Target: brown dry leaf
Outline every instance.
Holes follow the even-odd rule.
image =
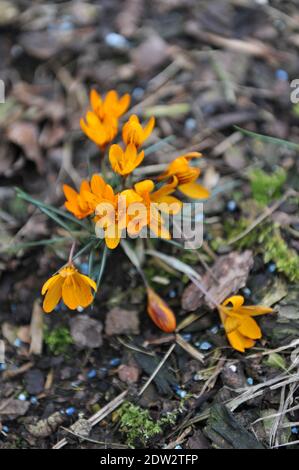
[[[8,127],[7,132],[7,136],[8,140],[22,148],[27,158],[33,161],[37,164],[38,170],[40,173],[44,173],[44,162],[43,162],[38,141],[38,133],[37,126],[32,123],[24,121],[15,122],[15,123]]]
[[[40,438],[44,438],[49,436],[53,434],[58,428],[66,420],[66,416],[65,416],[59,412],[56,412],[50,416],[46,419],[39,420],[36,424],[31,424],[27,426],[29,433],[34,436]]]
[[[4,322],[2,325],[2,333],[3,337],[7,340],[9,344],[14,345],[14,343],[17,337],[17,327],[7,322]]]
[[[42,351],[43,337],[43,323],[44,315],[38,299],[34,303],[33,308],[30,327],[30,331],[31,341],[30,346],[29,353],[32,354],[40,355]]]
[[[212,268],[212,277],[208,271],[202,278],[202,283],[209,294],[217,303],[220,303],[232,294],[245,286],[250,270],[253,265],[253,256],[251,250],[247,250],[242,253],[235,251],[223,256],[219,257]],[[204,301],[202,292],[192,283],[186,287],[183,293],[182,300],[182,308],[188,311],[193,311],[199,308],[205,302],[210,308],[214,308],[214,305],[207,299]],[[219,281],[218,285],[213,277]]]
[[[22,401],[15,399],[7,399],[5,400],[0,400],[0,417],[10,416],[10,417],[14,418],[16,417],[25,415],[29,408],[30,404],[28,401]]]
[[[50,148],[57,146],[63,139],[65,135],[65,129],[62,125],[56,124],[46,124],[42,131],[40,135],[39,142],[40,146],[47,149]]]

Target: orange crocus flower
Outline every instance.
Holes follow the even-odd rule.
[[[71,263],[61,269],[58,273],[47,280],[42,287],[42,295],[46,294],[44,299],[43,306],[44,311],[47,313],[51,312],[59,302],[61,298],[65,304],[73,311],[79,307],[86,307],[92,303],[93,299],[92,288],[95,292],[97,289],[96,283],[90,278],[78,272],[72,263]]]
[[[159,176],[157,180],[162,180],[170,178],[176,177],[177,181],[177,187],[182,193],[191,198],[198,199],[205,199],[209,197],[209,191],[205,188],[196,182],[200,174],[200,169],[198,168],[191,167],[189,163],[192,158],[196,158],[201,157],[201,154],[197,152],[192,152],[185,155],[180,156],[170,163],[164,173]]]
[[[243,306],[244,302],[243,296],[237,295],[228,298],[218,307],[219,313],[229,341],[232,347],[240,352],[244,352],[246,348],[250,348],[255,345],[255,340],[262,338],[262,333],[260,328],[256,322],[252,317],[273,312],[272,308],[256,305],[258,306]]]
[[[114,193],[113,188],[108,184],[104,180],[100,175],[93,175],[90,185],[90,191],[84,192],[84,196],[95,214],[94,220],[96,224],[96,230],[97,236],[103,230],[106,244],[108,248],[113,249],[117,247],[120,241],[121,233],[126,225],[126,211],[119,197],[120,195]]]
[[[123,176],[126,176],[133,172],[134,169],[140,165],[143,160],[144,156],[144,151],[142,151],[138,154],[136,146],[132,144],[127,145],[125,152],[119,145],[115,144],[110,147],[109,152],[109,160],[112,168],[114,172],[119,174]]]
[[[80,124],[83,131],[93,142],[103,149],[109,143],[114,139],[117,134],[118,128],[118,118],[125,113],[130,103],[130,96],[127,94],[119,98],[117,92],[114,90],[109,91],[104,99],[93,89],[90,94],[90,100],[91,110],[86,113],[85,119],[80,119]]]
[[[142,145],[145,140],[149,137],[153,130],[155,123],[155,118],[151,117],[145,127],[143,128],[139,121],[138,115],[132,115],[127,122],[123,126],[122,134],[123,140],[126,145],[133,144],[138,148]]]
[[[133,214],[131,208],[136,208],[138,215],[128,221],[127,230],[130,235],[137,235],[145,226],[149,226],[153,233],[159,237],[169,239],[171,238],[168,230],[164,225],[164,221],[159,211],[175,214],[181,209],[181,202],[175,198],[170,197],[169,194],[175,190],[172,185],[167,185],[154,192],[154,183],[150,180],[144,180],[134,185],[134,190],[126,190],[130,193],[134,193],[139,196],[142,210],[140,210],[138,206],[129,206],[128,210],[132,216]],[[159,203],[164,203],[160,207]]]
[[[63,189],[65,196],[67,200],[64,205],[77,219],[82,219],[93,213],[92,209],[84,197],[83,193],[90,190],[90,186],[88,181],[83,180],[81,184],[79,194],[72,188],[66,184],[63,185]]]
[[[176,328],[176,320],[175,316],[173,312],[163,299],[157,294],[149,287],[147,287],[148,302],[147,311],[150,317],[155,324],[163,331],[167,333],[173,332]]]

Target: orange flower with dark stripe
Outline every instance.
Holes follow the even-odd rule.
[[[167,333],[173,332],[176,328],[176,319],[174,313],[163,299],[157,294],[149,287],[147,287],[147,291],[148,301],[147,311],[150,317],[155,324],[159,328],[163,331]]]

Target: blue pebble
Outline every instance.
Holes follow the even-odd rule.
[[[252,377],[248,377],[247,380],[247,384],[251,386],[252,384],[253,386],[253,382],[254,382]]]
[[[171,298],[175,298],[177,294],[175,290],[171,290],[168,294],[169,297]]]
[[[18,348],[22,345],[22,341],[18,338],[16,338],[14,342],[14,346]]]
[[[276,271],[276,264],[274,263],[270,263],[267,268],[268,272],[273,273]]]
[[[237,205],[235,201],[233,200],[229,200],[231,201],[228,201],[227,205],[227,209],[229,212],[233,212],[237,209]]]
[[[72,416],[75,412],[76,411],[74,407],[68,407],[65,411],[65,412],[68,416]]]
[[[39,404],[38,403],[38,401],[36,397],[34,396],[33,395],[30,399],[30,403],[33,405]]]
[[[184,390],[179,389],[179,390],[176,391],[176,394],[181,398],[185,398],[187,394],[188,393]]]
[[[275,71],[275,75],[276,79],[283,81],[287,81],[289,78],[288,72],[287,71],[282,69],[279,69]]]
[[[4,433],[8,433],[9,431],[9,430],[8,426],[4,425],[3,427],[2,425],[2,430]]]
[[[293,426],[292,428],[291,426],[291,430],[292,434],[298,434],[299,432],[299,428],[297,426]]]
[[[117,358],[114,358],[109,361],[109,365],[112,367],[116,367],[120,365],[121,363],[121,359]]]
[[[22,401],[26,401],[26,395],[23,393],[21,393],[20,395],[19,393],[18,400]]]
[[[213,334],[217,334],[219,330],[219,327],[216,325],[214,326],[210,329],[211,334],[212,333]]]
[[[132,96],[135,100],[141,100],[143,97],[145,92],[143,88],[139,87],[135,87],[137,88],[133,89]]]
[[[178,445],[176,445],[175,448],[176,449],[180,450],[181,448],[182,450],[182,446]]]
[[[190,341],[192,339],[192,335],[189,333],[185,333],[187,334],[183,334],[182,337],[185,341]]]
[[[123,36],[119,34],[114,32],[109,32],[105,37],[105,41],[107,45],[113,48],[118,49],[127,49],[129,46],[130,45],[128,40]]]
[[[83,263],[81,263],[79,267],[80,267],[80,270],[82,274],[87,275],[89,274],[89,264],[85,262]]]
[[[0,363],[0,371],[3,371],[7,369],[7,365],[4,363]]]
[[[242,291],[245,297],[250,297],[251,295],[251,290],[248,288],[246,287],[242,289]]]
[[[200,343],[199,344],[198,346],[200,350],[202,350],[207,351],[211,349],[212,347],[211,343],[207,342],[209,341],[205,341]]]
[[[92,369],[87,373],[87,377],[90,379],[92,379],[96,377],[97,373],[98,372],[94,369]]]
[[[185,125],[185,129],[188,131],[194,131],[197,127],[197,121],[193,118],[188,118],[187,120],[186,118]]]

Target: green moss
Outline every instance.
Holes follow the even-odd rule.
[[[69,331],[66,327],[57,327],[50,332],[46,327],[44,334],[44,339],[50,351],[55,355],[65,354],[69,348],[70,345],[73,344],[73,341]]]
[[[262,245],[265,249],[264,256],[264,260],[266,263],[270,261],[274,261],[276,265],[278,271],[284,273],[289,280],[293,282],[299,281],[299,257],[295,250],[289,248],[286,242],[282,237],[279,228],[274,228],[273,230],[268,232],[268,234],[262,234],[260,237],[260,241]]]
[[[261,169],[258,168],[251,171],[249,175],[251,186],[253,196],[256,201],[263,205],[268,205],[271,201],[280,197],[282,187],[286,180],[287,175],[283,168],[279,168],[274,172],[272,174],[268,174]]]
[[[237,244],[238,248],[253,248],[263,254],[263,258],[265,263],[272,261],[276,263],[277,271],[283,273],[290,281],[294,282],[299,281],[299,257],[295,250],[291,249],[282,236],[279,227],[270,222],[266,222],[259,225],[247,235],[238,241]],[[229,239],[232,239],[245,231],[251,222],[242,218],[238,223],[227,222],[225,228],[226,234],[229,233]]]
[[[143,409],[139,406],[133,404],[125,401],[118,411],[118,415],[120,419],[120,432],[125,432],[128,446],[133,448],[136,444],[140,443],[145,447],[150,439],[161,433],[162,433],[163,426],[170,426],[175,424],[177,417],[184,409],[184,401],[183,399],[175,411],[167,413],[155,422],[150,416],[148,410]]]
[[[152,438],[156,435],[161,433],[162,429],[159,422],[154,422],[151,418],[148,411],[143,409],[140,407],[126,401],[119,410],[120,422],[120,430],[126,434],[127,442],[128,446],[134,448],[134,444],[137,442],[141,442],[142,446],[146,446],[148,440]]]

